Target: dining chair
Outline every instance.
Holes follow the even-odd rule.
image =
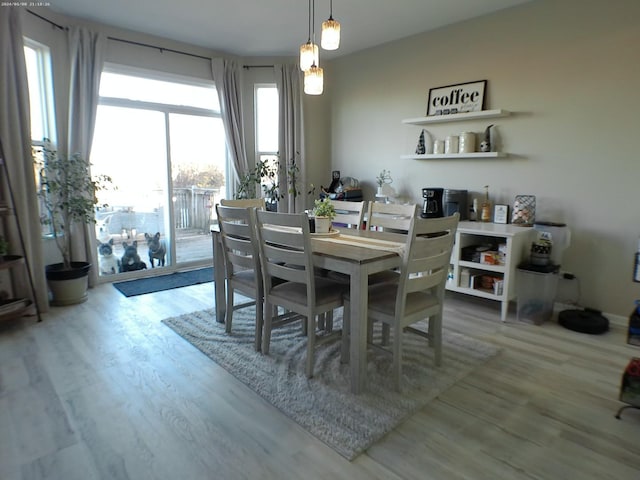
[[[365,201],[355,202],[336,200],[330,200],[334,207],[336,214],[331,223],[335,226],[346,226],[349,228],[362,229],[366,203]]]
[[[401,389],[402,361],[402,333],[406,331],[428,338],[429,344],[434,350],[435,365],[440,365],[442,360],[442,319],[445,287],[455,235],[459,219],[459,212],[449,217],[428,219],[414,217],[409,226],[407,246],[404,253],[398,282],[372,285],[368,287],[368,309],[367,313],[369,325],[379,322],[390,327],[392,332],[393,379],[396,390]],[[342,351],[343,362],[348,358],[350,320],[349,315],[349,296],[347,292],[344,296]],[[427,330],[410,326],[427,319]],[[388,349],[375,345],[388,353]]]
[[[246,208],[258,208],[264,211],[266,203],[264,198],[257,198],[255,199],[220,199],[220,205],[224,206]]]
[[[216,208],[221,236],[222,250],[225,266],[227,283],[226,294],[226,307],[225,330],[231,334],[234,310],[256,305],[255,347],[257,352],[261,349],[262,336],[263,300],[264,294],[258,244],[255,227],[255,209],[251,208],[222,206],[218,204]],[[234,294],[236,290],[254,301],[234,305]]]
[[[313,376],[315,346],[334,339],[340,335],[340,331],[317,330],[317,318],[326,314],[330,317],[334,310],[343,305],[342,295],[347,289],[346,285],[314,275],[314,269],[308,218],[305,213],[295,214],[257,211],[257,230],[264,289],[262,353],[269,354],[272,329],[288,324],[297,318],[291,318],[291,313],[302,315],[305,320],[307,340],[307,349],[306,372],[308,378]],[[273,306],[283,307],[287,313],[280,315],[273,315]]]
[[[407,233],[412,220],[416,215],[417,204],[390,204],[378,202],[369,202],[366,222],[367,229],[386,230],[393,231],[399,233]]]

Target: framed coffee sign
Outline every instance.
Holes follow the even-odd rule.
[[[476,81],[441,87],[433,88],[429,90],[429,95],[427,116],[452,114],[457,113],[480,111],[484,109],[485,90],[487,84],[487,80]]]

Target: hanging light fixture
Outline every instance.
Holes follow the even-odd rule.
[[[332,12],[332,0],[330,0],[330,18],[322,23],[321,45],[324,50],[335,50],[339,48],[340,40],[340,29],[341,27],[339,22],[333,19]]]
[[[300,46],[300,67],[302,71],[307,71],[313,64],[318,65],[319,63],[319,50],[317,45],[311,41],[311,27],[312,23],[311,12],[311,0],[309,0],[309,10],[308,39],[306,43]]]
[[[308,70],[304,72],[304,93],[311,95],[321,95],[323,92],[323,69],[315,65],[315,62]]]

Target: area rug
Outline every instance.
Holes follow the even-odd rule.
[[[206,267],[206,268],[174,273],[158,276],[113,283],[114,287],[127,297],[141,295],[166,290],[194,285],[213,281],[213,267]]]
[[[254,351],[254,324],[255,312],[253,307],[234,312],[233,333],[225,334],[224,325],[216,322],[213,308],[162,320],[165,324],[297,423],[350,461],[396,427],[400,423],[498,352],[495,346],[446,329],[443,333],[443,361],[440,367],[434,367],[432,350],[426,347],[427,340],[416,335],[405,334],[403,340],[403,393],[394,392],[391,380],[391,357],[382,352],[369,352],[367,369],[368,387],[365,393],[354,396],[350,391],[349,366],[340,363],[340,340],[316,347],[314,378],[307,379],[305,373],[306,341],[298,321],[273,331],[270,354],[266,356]],[[336,319],[336,328],[340,328],[341,317]],[[374,340],[381,333],[376,330]]]

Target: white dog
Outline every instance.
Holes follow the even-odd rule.
[[[99,272],[100,275],[109,275],[117,273],[120,271],[120,261],[113,253],[113,239],[111,239],[106,243],[102,243],[98,246]]]

